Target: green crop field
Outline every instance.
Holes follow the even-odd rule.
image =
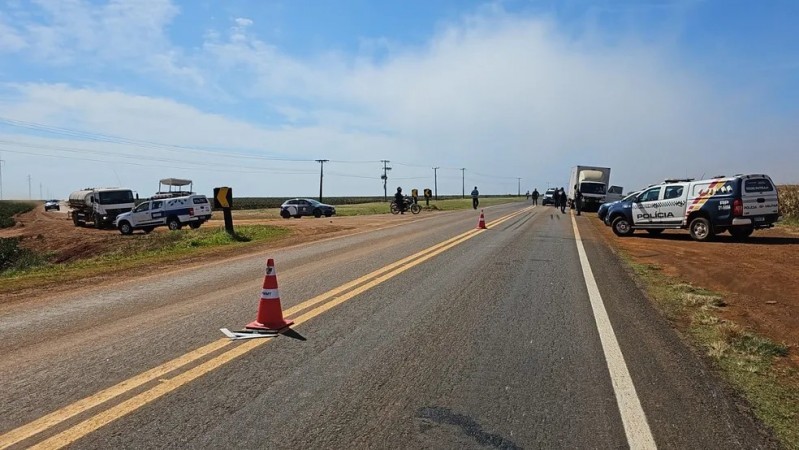
[[[32,210],[36,207],[36,203],[13,201],[0,201],[0,228],[7,228],[12,226],[16,223],[13,218],[14,215]]]

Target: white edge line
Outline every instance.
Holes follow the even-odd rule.
[[[585,282],[612,384],[616,398],[628,443],[631,449],[653,449],[657,448],[631,377],[607,313],[584,248],[574,215],[571,215],[574,233]]]

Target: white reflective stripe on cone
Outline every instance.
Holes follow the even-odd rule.
[[[267,300],[278,299],[279,299],[279,290],[277,289],[264,289],[263,291],[262,289],[261,299]]]

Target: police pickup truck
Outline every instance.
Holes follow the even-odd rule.
[[[688,229],[693,240],[706,241],[727,230],[734,238],[743,239],[749,237],[755,229],[772,227],[779,218],[779,211],[777,190],[771,179],[767,175],[754,174],[720,177],[699,181],[689,180],[667,180],[663,183],[646,188],[638,195],[614,205],[608,210],[606,223],[610,225],[617,236],[629,236],[637,229],[644,229],[652,235],[660,234],[664,229]]]
[[[166,226],[171,230],[177,230],[187,224],[193,229],[198,228],[212,216],[211,208],[207,198],[203,195],[188,195],[188,196],[160,199],[150,199],[136,206],[132,211],[119,215],[115,221],[115,225],[120,232],[125,235],[132,234],[134,230],[140,229],[147,233],[159,226]]]

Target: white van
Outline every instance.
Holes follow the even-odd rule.
[[[132,211],[119,215],[114,224],[121,233],[127,235],[132,234],[134,230],[140,229],[147,233],[159,226],[166,226],[171,230],[177,230],[188,224],[193,229],[199,228],[201,224],[210,219],[211,215],[211,207],[207,198],[203,195],[190,195],[182,197],[148,200],[135,207]]]

